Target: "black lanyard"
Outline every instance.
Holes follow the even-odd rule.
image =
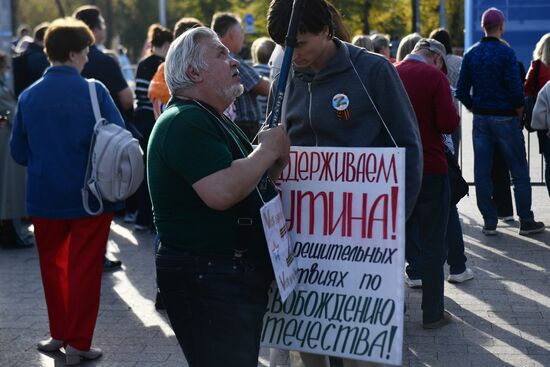
[[[222,132],[228,141],[229,144],[232,148],[232,152],[235,159],[240,158],[239,155],[245,158],[248,156],[241,137],[239,137],[237,132],[233,131],[233,129],[228,126],[234,124],[228,118],[222,115],[221,117],[216,113],[212,112],[209,108],[198,101],[194,100],[193,101],[195,104],[215,118],[216,121],[221,128]],[[257,184],[255,189],[264,205],[266,203],[261,192]],[[272,184],[274,189],[276,190],[276,187],[272,180],[268,176],[268,181]],[[250,144],[249,142],[246,143]]]

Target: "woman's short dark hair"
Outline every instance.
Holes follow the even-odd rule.
[[[148,35],[147,37],[153,47],[162,47],[166,42],[171,43],[173,40],[173,34],[169,29],[164,27],[159,24],[152,24],[148,29]]]
[[[305,3],[305,9],[303,10],[302,17],[299,28],[299,33],[305,33],[309,32],[315,34],[322,32],[325,27],[329,27],[329,37],[332,38],[334,33],[334,27],[331,13],[325,0],[307,0]],[[267,19],[267,23],[268,33],[275,42],[280,45],[284,45],[292,10],[293,0],[272,0],[269,7]]]
[[[446,54],[452,54],[451,37],[449,32],[444,28],[437,28],[430,33],[429,37],[438,41],[444,45],[446,52]]]
[[[73,12],[73,17],[84,22],[92,31],[95,29],[101,29],[102,25],[101,13],[98,7],[94,5],[85,5],[76,9],[74,13]]]
[[[51,23],[46,32],[45,39],[45,50],[49,60],[52,61],[63,62],[69,60],[70,52],[80,52],[86,48],[94,44],[94,38],[93,34],[87,25],[82,21],[68,17],[58,19]]]

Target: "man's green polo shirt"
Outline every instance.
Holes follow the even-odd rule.
[[[244,213],[237,205],[225,211],[219,211],[209,208],[200,198],[192,187],[195,182],[218,171],[229,167],[234,159],[232,152],[236,146],[228,140],[228,136],[236,137],[240,147],[247,155],[253,150],[246,137],[236,125],[205,104],[199,105],[192,101],[184,101],[174,98],[155,124],[150,137],[147,157],[148,183],[153,205],[154,221],[162,243],[174,247],[200,253],[232,254],[235,243],[241,244],[245,243],[248,250],[248,256],[265,258],[268,254],[259,212],[262,202],[255,189],[247,199],[251,210]],[[244,217],[253,217],[253,228],[245,235],[237,232],[237,218]],[[263,196],[266,202],[275,196],[275,190],[271,188]],[[222,124],[229,129],[230,134],[225,133]]]

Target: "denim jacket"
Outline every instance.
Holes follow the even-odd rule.
[[[28,88],[20,95],[13,123],[13,130],[10,142],[11,154],[17,163],[28,167],[26,190],[26,202],[29,215],[42,218],[65,219],[85,217],[89,216],[84,210],[82,203],[81,192],[84,182],[93,128],[95,124],[87,82],[75,68],[67,66],[53,66],[46,70],[44,76]],[[125,126],[122,118],[104,85],[96,80],[96,89],[102,117],[120,126]],[[106,212],[116,211],[123,207],[123,203],[104,203]],[[91,201],[92,208],[98,204]]]

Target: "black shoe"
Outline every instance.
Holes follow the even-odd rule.
[[[484,225],[482,229],[482,233],[488,236],[493,236],[497,234],[497,229],[496,231],[497,226],[495,225]]]
[[[164,304],[163,303],[162,299],[160,295],[160,293],[157,289],[155,304],[155,309],[158,310],[164,310],[165,308]]]
[[[522,235],[528,235],[543,232],[545,228],[545,224],[543,222],[529,221],[521,221],[520,224],[520,229],[519,234]]]
[[[109,271],[118,270],[120,267],[121,269],[122,262],[119,260],[109,260],[109,259],[105,257],[104,260],[104,266],[103,271]]]
[[[444,310],[443,314],[441,319],[434,322],[428,323],[423,323],[423,328],[426,329],[437,329],[450,323],[452,319],[452,316],[448,311]]]

